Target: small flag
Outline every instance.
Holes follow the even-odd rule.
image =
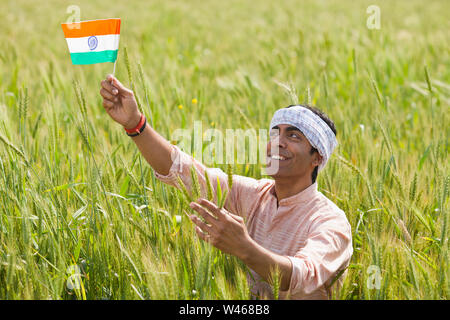
[[[119,17],[112,19],[108,19],[85,21],[74,23],[62,23],[62,28],[66,39],[73,65],[82,65],[116,61],[119,46],[120,28],[121,21]]]

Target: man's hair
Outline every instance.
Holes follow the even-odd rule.
[[[310,106],[306,104],[302,104],[301,106],[306,108],[313,112],[315,114],[319,116],[330,128],[336,137],[337,133],[337,132],[333,121],[322,111],[316,107]],[[318,166],[316,166],[313,171],[312,174],[311,179],[312,177],[312,183],[315,183],[318,173]],[[318,152],[317,148],[312,147],[310,151],[311,156],[314,152]],[[289,105],[287,108],[293,107],[298,105]]]

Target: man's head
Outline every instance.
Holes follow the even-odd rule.
[[[280,109],[275,113],[270,125],[270,131],[271,139],[267,146],[268,166],[275,169],[270,175],[275,178],[291,178],[296,179],[310,177],[313,184],[316,180],[317,174],[326,164],[333,151],[337,144],[336,137],[336,130],[333,122],[328,118],[326,114],[316,108],[305,105],[292,105],[285,108]]]

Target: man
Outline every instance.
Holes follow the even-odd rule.
[[[326,299],[331,297],[332,291],[342,280],[342,274],[348,266],[352,253],[351,229],[344,212],[317,190],[316,175],[323,169],[337,144],[334,125],[320,110],[302,106],[292,106],[278,110],[269,125],[271,138],[267,146],[267,166],[278,169],[271,173],[272,179],[255,179],[234,175],[232,187],[222,210],[212,202],[202,198],[189,204],[202,218],[193,215],[189,216],[195,224],[198,237],[224,252],[238,257],[250,268],[249,283],[253,296],[257,298],[273,297],[269,283],[275,269],[280,277],[279,297],[294,299]],[[178,176],[189,189],[191,185],[191,166],[196,170],[203,193],[206,188],[205,170],[211,181],[219,180],[223,188],[227,188],[227,176],[222,170],[208,168],[167,141],[146,123],[145,117],[139,112],[133,93],[112,76],[108,75],[107,79],[102,81],[100,93],[103,98],[103,105],[110,116],[125,128],[147,161],[155,171],[155,176],[165,183],[178,187]]]

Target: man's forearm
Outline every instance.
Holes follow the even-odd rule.
[[[146,160],[155,171],[162,175],[167,175],[172,165],[171,152],[172,150],[170,142],[157,133],[152,127],[147,124],[143,132],[139,135],[135,137],[132,137],[132,139],[136,144],[138,148]]]
[[[289,289],[292,272],[292,262],[285,256],[276,254],[261,246],[253,240],[246,246],[244,253],[239,258],[250,268],[261,276],[265,280],[269,282],[275,269],[278,268],[281,279],[280,284],[280,290],[284,291]]]

